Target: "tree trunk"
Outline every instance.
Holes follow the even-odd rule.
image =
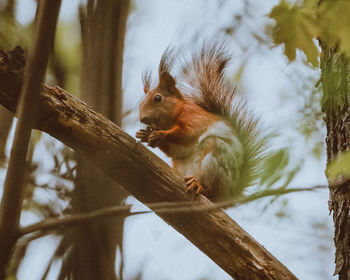
[[[26,156],[32,129],[37,121],[40,95],[40,88],[45,76],[50,49],[54,40],[55,29],[61,2],[60,0],[51,1],[47,0],[39,3],[37,11],[38,19],[31,48],[28,57],[28,63],[26,66],[26,74],[23,85],[21,97],[18,110],[19,115],[9,161],[0,208],[0,279],[6,278],[6,267],[9,260],[18,237],[18,229],[22,207],[24,188],[24,177],[26,162]],[[9,85],[10,81],[4,81],[5,88],[13,89],[13,86]],[[9,70],[10,66],[6,67],[5,61],[1,61],[3,70]]]
[[[327,128],[327,136],[326,140],[327,148],[327,158],[328,164],[343,152],[349,150],[350,146],[350,76],[350,62],[343,55],[337,52],[336,48],[329,48],[323,44],[322,49],[321,64],[323,92],[322,109],[325,114],[325,120]],[[339,280],[350,280],[350,183],[338,184],[343,178],[336,180],[329,178],[329,188],[330,192],[329,209],[333,214],[334,227],[335,227],[334,241],[336,249],[335,258],[336,267],[334,275],[339,274]]]
[[[89,0],[86,5],[86,9],[81,7],[80,12],[83,57],[82,59],[81,98],[90,104],[93,108],[102,113],[117,124],[121,126],[122,106],[122,64],[126,23],[130,1],[126,0],[111,1],[107,0]],[[123,266],[123,232],[124,218],[116,216],[110,220],[104,219],[73,229],[70,236],[72,244],[71,254],[65,257],[70,266],[71,270],[67,272],[72,275],[73,279],[82,279],[87,280],[102,279],[106,280],[115,279],[116,251],[118,247],[121,253],[119,278],[122,278]],[[77,174],[71,204],[73,212],[80,213],[111,206],[120,205],[128,194],[118,184],[107,176],[84,157],[77,154]]]

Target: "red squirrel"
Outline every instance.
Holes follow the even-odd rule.
[[[187,191],[203,194],[214,201],[222,200],[240,194],[245,188],[253,183],[255,179],[263,148],[263,142],[257,125],[257,121],[247,110],[242,101],[237,100],[235,87],[224,78],[224,70],[231,58],[227,51],[225,44],[204,45],[198,53],[193,55],[192,59],[181,68],[179,83],[170,73],[174,60],[173,52],[169,48],[164,52],[159,65],[158,73],[159,83],[151,90],[151,72],[145,72],[143,79],[145,97],[139,108],[141,122],[147,125],[147,129],[141,129],[135,136],[152,147],[157,147],[172,159],[173,168],[185,178]]]

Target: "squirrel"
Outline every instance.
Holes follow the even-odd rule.
[[[170,72],[174,62],[174,52],[168,47],[164,52],[160,61],[158,71],[159,83],[151,89],[151,71],[146,71],[143,75],[143,81],[145,96],[139,107],[140,121],[147,125],[146,129],[140,129],[135,136],[142,142],[146,142],[151,147],[157,147],[172,159],[172,166],[180,175],[184,177],[187,191],[204,195],[213,201],[224,200],[242,193],[245,188],[253,184],[256,180],[264,149],[265,144],[256,118],[246,109],[245,102],[237,97],[235,86],[224,77],[225,68],[231,59],[225,43],[216,43],[212,45],[204,44],[199,52],[193,54],[192,59],[181,67],[178,81]]]

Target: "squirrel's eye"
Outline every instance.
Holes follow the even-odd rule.
[[[163,98],[162,97],[161,95],[155,95],[153,99],[154,99],[155,102],[161,102]]]

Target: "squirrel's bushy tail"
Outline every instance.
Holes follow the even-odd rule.
[[[236,87],[224,77],[225,68],[231,59],[226,43],[215,43],[213,44],[204,44],[199,52],[194,54],[190,62],[184,65],[181,70],[181,81],[186,89],[186,92],[190,92],[189,98],[207,111],[220,115],[227,119],[235,130],[244,149],[244,157],[238,185],[241,190],[255,183],[258,177],[266,146],[266,139],[263,135],[258,124],[258,119],[247,109],[244,101],[236,93]]]

